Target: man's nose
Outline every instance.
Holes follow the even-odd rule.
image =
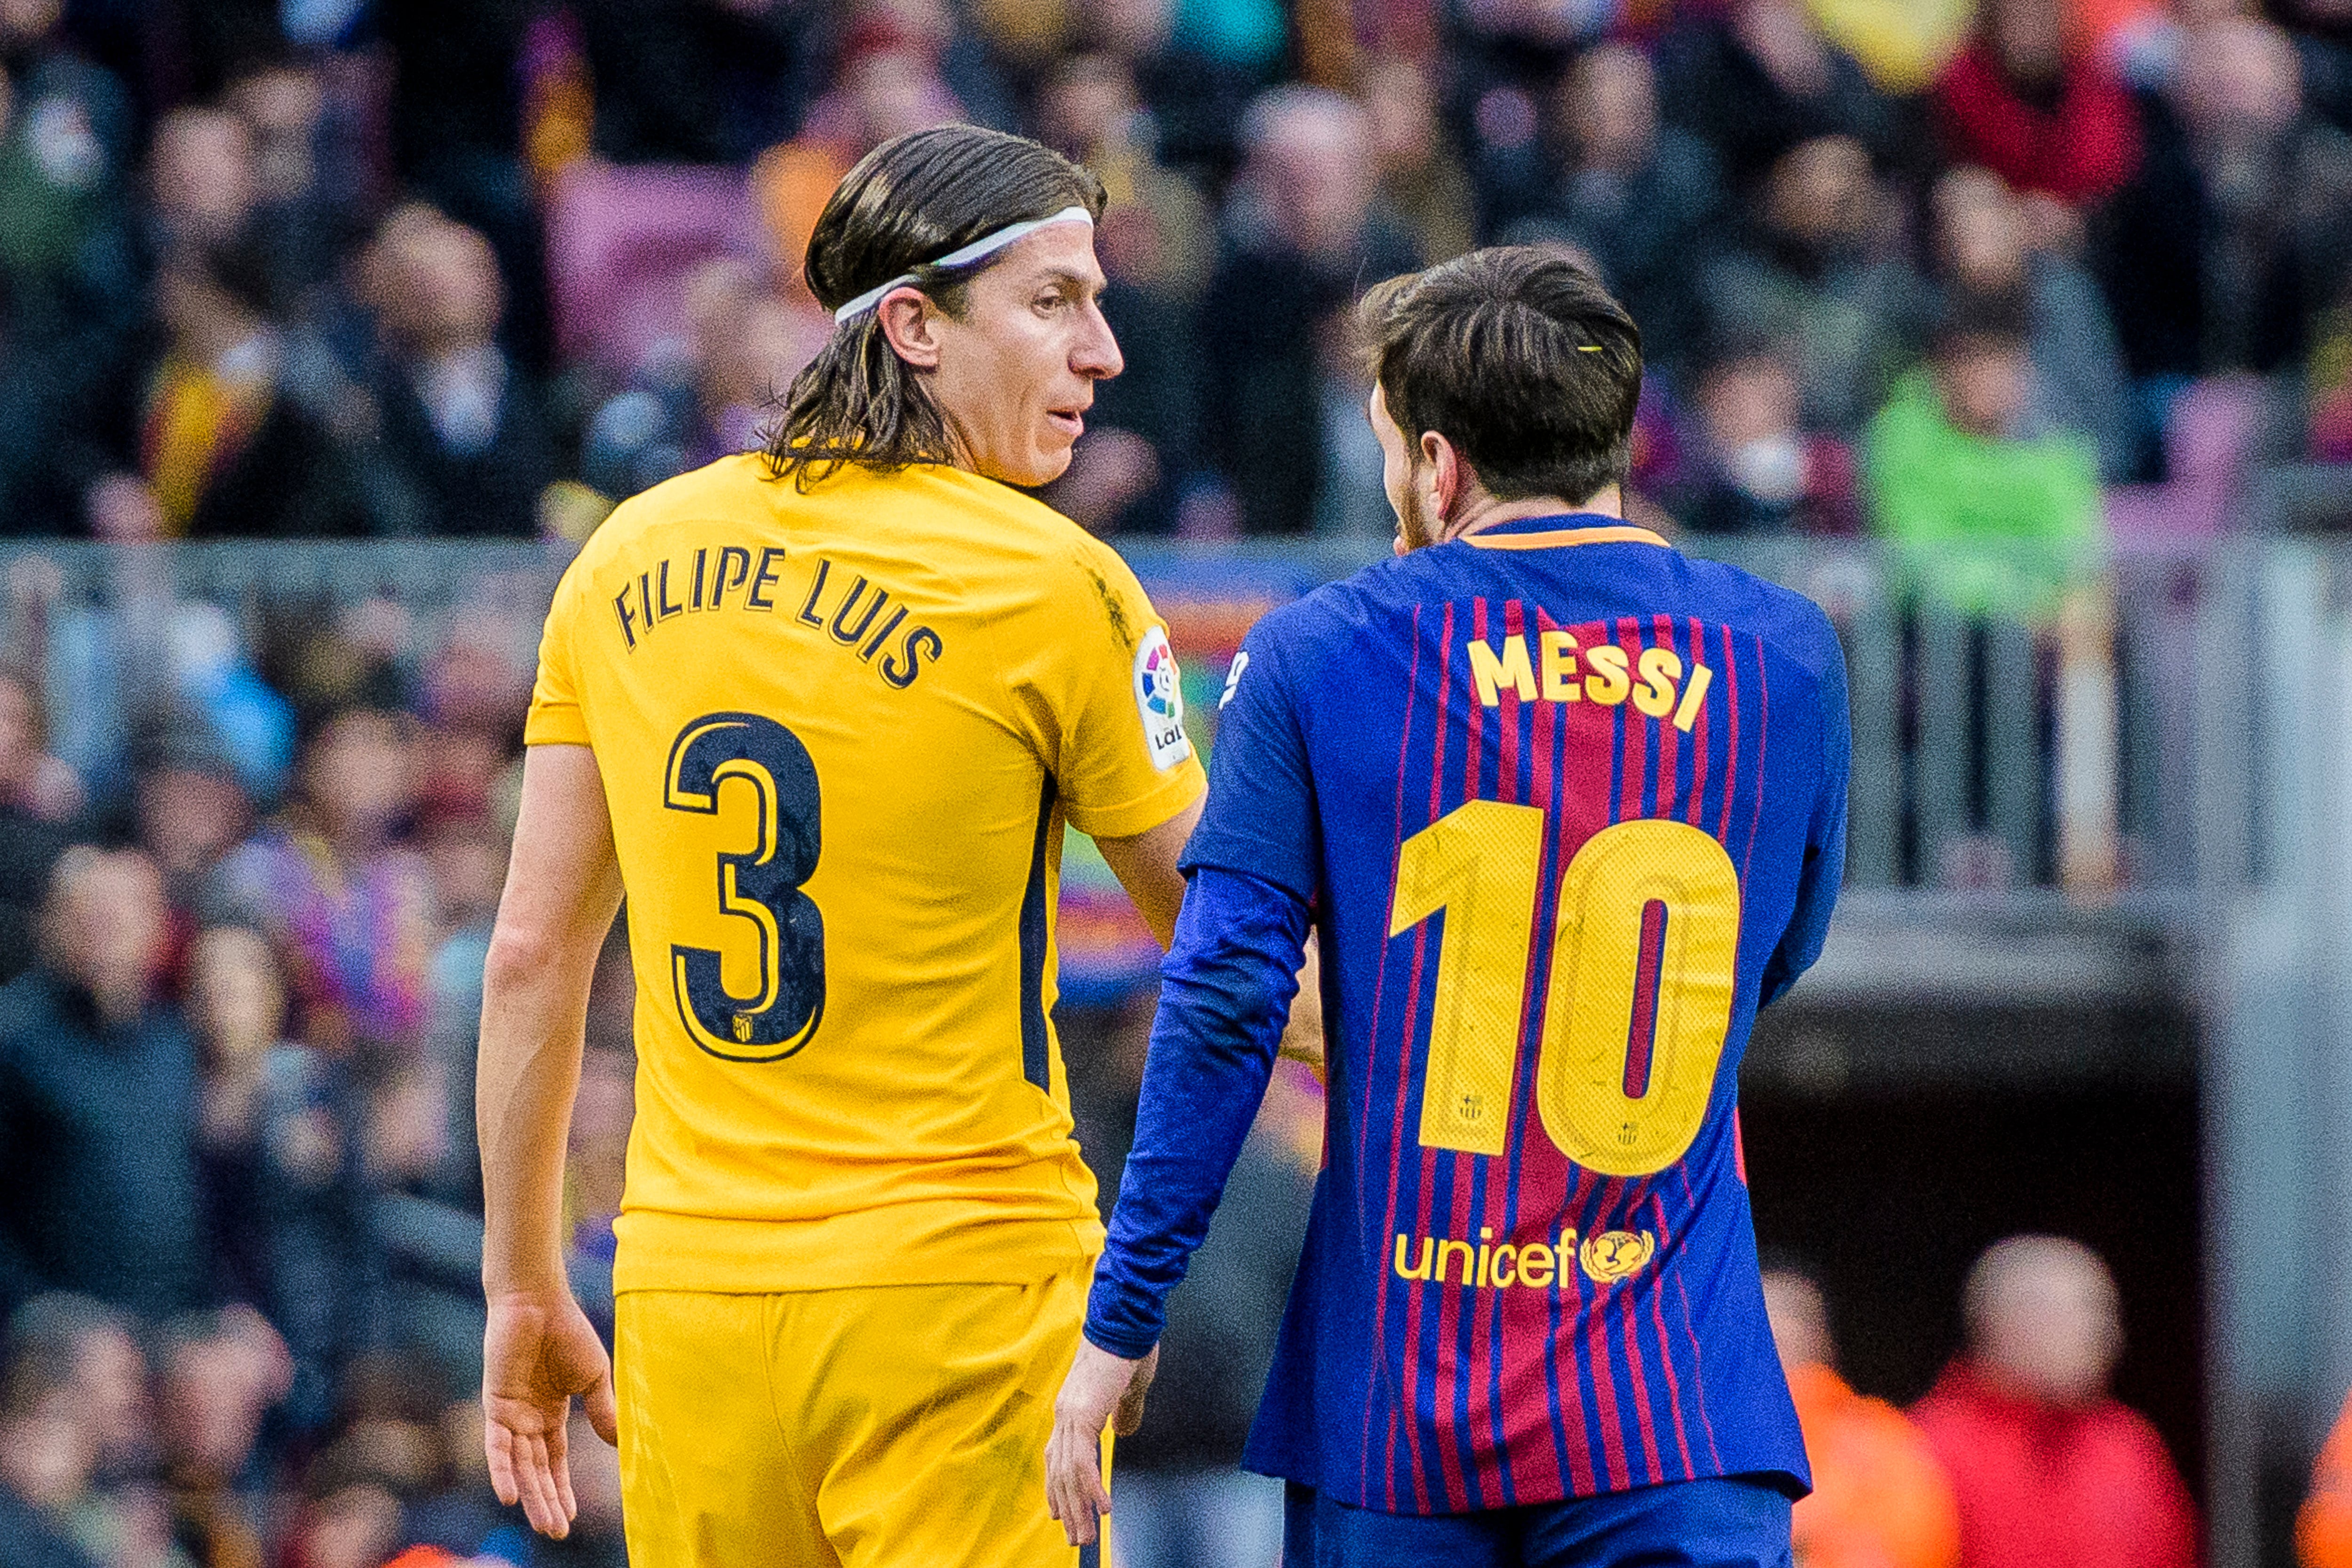
[[[1085,309],[1083,329],[1069,363],[1074,373],[1097,380],[1114,378],[1124,370],[1123,355],[1113,332],[1098,304],[1090,302]]]

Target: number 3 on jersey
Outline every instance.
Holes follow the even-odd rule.
[[[1601,829],[1572,856],[1560,878],[1549,986],[1539,1037],[1536,1101],[1546,1131],[1565,1156],[1590,1170],[1620,1178],[1654,1173],[1683,1157],[1704,1121],[1730,1019],[1740,914],[1738,879],[1727,854],[1709,834],[1675,821],[1636,819]],[[1505,1152],[1548,816],[1536,807],[1473,800],[1407,840],[1400,851],[1390,936],[1445,910],[1430,1029],[1419,1134],[1422,1145],[1496,1156]]]
[[[739,779],[751,786],[757,837],[749,849],[718,856],[717,895],[720,912],[746,922],[757,934],[759,991],[749,998],[732,995],[724,984],[721,952],[676,942],[671,949],[675,999],[688,1032],[707,1053],[733,1062],[772,1062],[793,1056],[812,1038],[823,1016],[825,994],[823,915],[801,889],[814,870],[820,855],[820,799],[817,775],[806,748],[788,729],[768,718],[743,712],[719,712],[689,721],[673,744],[666,772],[665,805],[673,810],[717,816],[721,784]]]

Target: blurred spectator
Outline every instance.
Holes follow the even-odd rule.
[[[1104,178],[1110,201],[1097,232],[1097,250],[1108,283],[1101,306],[1127,356],[1123,374],[1097,384],[1087,434],[1075,452],[1072,468],[1052,489],[1053,503],[1093,531],[1165,531],[1174,524],[1177,492],[1200,467],[1201,365],[1196,339],[1196,308],[1215,257],[1215,218],[1190,180],[1160,163],[1151,117],[1139,107],[1131,63],[1113,53],[1073,55],[1052,71],[1039,100],[1040,133],[1066,154],[1086,163]]]
[[[218,107],[184,107],[167,114],[156,124],[149,142],[147,171],[148,221],[151,245],[159,255],[176,249],[200,248],[233,238],[244,230],[260,198],[258,168],[250,128],[237,114]]]
[[[428,1046],[446,1106],[445,1162],[436,1190],[440,1196],[477,1213],[481,1207],[481,1181],[473,1100],[484,964],[508,863],[508,837],[483,814],[452,816],[433,828],[424,847],[444,936],[430,967]]]
[[[2113,193],[2131,175],[2139,159],[2140,135],[2137,110],[2126,90],[2088,47],[2076,9],[2065,0],[1985,0],[1975,37],[1946,70],[1936,89],[1939,127],[1954,159],[1984,165],[2021,192],[2042,193],[2075,205],[2096,202]]]
[[[120,474],[92,485],[89,494],[90,526],[101,538],[128,542],[162,537],[314,537],[361,534],[368,521],[350,467],[323,420],[289,378],[289,342],[278,317],[270,240],[257,230],[176,248],[158,279],[158,312],[168,333],[163,353],[139,382],[136,408],[118,405],[99,412],[96,447],[137,476]]]
[[[1659,127],[1654,75],[1646,55],[1625,45],[1603,44],[1584,53],[1563,79],[1554,100],[1568,155],[1554,196],[1543,210],[1599,262],[1598,269],[1641,324],[1645,363],[1670,367],[1694,348],[1703,320],[1697,288],[1717,232],[1721,193],[1716,157],[1706,144],[1677,130]]]
[[[367,1334],[367,1296],[374,1264],[368,1243],[358,1109],[347,1073],[331,1058],[281,1038],[288,1004],[276,957],[264,937],[245,927],[215,927],[196,941],[191,969],[189,1011],[201,1044],[200,1129],[215,1256],[236,1296],[258,1303],[285,1335],[293,1363],[291,1402],[297,1425],[316,1426],[331,1411],[333,1379]]]
[[[583,468],[588,483],[619,500],[730,454],[756,449],[772,401],[824,341],[805,315],[767,291],[751,263],[722,257],[696,268],[684,289],[691,353],[678,363],[654,365],[635,386],[608,400],[592,417],[583,441]]]
[[[830,89],[811,105],[802,123],[802,136],[834,146],[848,163],[893,136],[956,120],[989,123],[1004,119],[996,110],[1000,91],[986,64],[965,54],[961,85],[948,80],[949,56],[960,42],[952,15],[940,0],[867,0],[845,9],[846,21]],[[967,103],[958,86],[978,89],[980,103]]]
[[[171,1548],[169,1510],[142,1473],[153,1456],[144,1361],[124,1316],[86,1298],[59,1294],[37,1298],[7,1321],[5,1368],[0,1368],[0,1490],[37,1503],[50,1529],[109,1568],[181,1567]],[[0,1497],[0,1563],[46,1568],[84,1558],[26,1553],[6,1518],[10,1505]]]
[[[85,1296],[58,1293],[35,1298],[0,1325],[9,1363],[0,1387],[22,1392],[31,1378],[44,1390],[61,1393],[84,1427],[92,1454],[93,1476],[101,1486],[115,1486],[144,1477],[155,1462],[154,1414],[149,1392],[147,1362],[134,1333],[138,1323],[125,1313]]]
[[[394,64],[391,111],[394,170],[416,195],[488,237],[513,292],[509,342],[526,370],[544,370],[551,340],[541,224],[521,160],[525,35],[541,8],[530,0],[400,0],[379,6],[378,26]]]
[[[380,338],[374,388],[389,465],[412,489],[394,526],[429,534],[531,536],[537,532],[539,495],[557,476],[557,458],[535,387],[498,343],[505,291],[492,248],[480,234],[425,205],[412,204],[395,210],[379,228],[367,262]]]
[[[2022,435],[2032,378],[2023,310],[2012,300],[1963,300],[1938,330],[1928,367],[1906,374],[1864,436],[1862,470],[1869,516],[1876,531],[1895,543],[1921,589],[1966,615],[2042,620],[2053,616],[2064,591],[2096,572],[2104,563],[2106,543],[2094,457],[2087,444],[2067,434]]]
[[[221,867],[218,905],[222,916],[265,931],[288,955],[304,1042],[333,1052],[364,1046],[405,1054],[422,1044],[426,973],[433,942],[431,892],[422,862],[399,840],[415,800],[415,721],[404,712],[348,706],[323,716],[301,751],[295,797],[286,813],[238,848]]]
[[[47,751],[47,729],[38,693],[30,678],[0,669],[0,813],[53,825],[71,822],[79,815],[85,803],[82,786],[70,767]]]
[[[176,1012],[152,1003],[150,991],[165,929],[162,879],[144,854],[77,846],[58,859],[42,917],[41,963],[0,992],[0,1311],[49,1289],[75,1290],[150,1316],[184,1310],[205,1300],[209,1269],[197,1166],[194,1053]]]
[[[209,898],[214,873],[224,857],[245,840],[252,826],[253,805],[228,755],[207,734],[183,725],[151,737],[138,755],[134,805],[139,841],[155,858],[163,873],[174,922],[193,921]],[[193,927],[175,932],[174,952],[184,950],[194,935]]]
[[[1958,1568],[1959,1529],[1952,1486],[1921,1433],[1893,1405],[1855,1393],[1834,1370],[1835,1354],[1825,1302],[1817,1285],[1801,1273],[1780,1268],[1765,1273],[1762,1285],[1772,1332],[1796,1405],[1813,1480],[1813,1491],[1795,1505],[1792,1521],[1795,1568]]]
[[[1863,143],[1882,164],[1895,161],[1896,120],[1891,106],[1873,88],[1851,56],[1826,39],[1800,0],[1738,0],[1720,11],[1685,12],[1658,48],[1658,95],[1665,121],[1701,140],[1721,156],[1732,189],[1745,195],[1780,156],[1804,141],[1825,135],[1851,136]]]
[[[254,1461],[265,1418],[289,1390],[294,1371],[285,1346],[269,1324],[248,1309],[232,1308],[216,1312],[184,1315],[166,1324],[157,1347],[158,1422],[175,1542],[198,1568],[260,1568],[265,1562],[261,1531],[266,1501]]]
[[[1467,251],[1476,243],[1475,194],[1466,172],[1448,143],[1428,70],[1412,59],[1391,56],[1373,60],[1363,73],[1363,100],[1370,118],[1373,152],[1381,168],[1381,200],[1411,237],[1420,265],[1433,266]]]
[[[1041,90],[1037,109],[1039,136],[1066,155],[1087,165],[1104,180],[1110,208],[1143,207],[1153,222],[1157,247],[1150,267],[1150,285],[1189,301],[1197,298],[1215,258],[1213,216],[1191,181],[1160,163],[1154,123],[1140,105],[1132,65],[1114,54],[1097,52],[1071,55],[1055,67]]]
[[[2130,390],[2104,298],[2088,274],[2065,255],[2029,247],[2025,206],[1990,171],[1966,166],[1943,174],[1932,191],[1933,257],[1937,273],[1949,294],[1982,297],[2022,296],[2027,312],[2032,382],[2022,426],[2034,433],[2061,430],[2075,433],[2096,449],[2103,480],[2128,479],[2138,466],[2138,442]]]
[[[1717,335],[1787,342],[1797,346],[1803,422],[1811,428],[1843,437],[1857,432],[1910,356],[1930,310],[1926,285],[1896,252],[1886,231],[1888,206],[1860,142],[1834,135],[1804,142],[1776,161],[1766,182],[1750,247],[1726,255],[1706,269],[1703,286]]]
[[[2287,36],[2268,23],[2235,17],[2207,23],[2188,32],[2179,70],[2167,97],[2150,100],[2149,152],[2137,177],[2116,196],[2100,267],[2127,364],[2161,404],[2185,377],[2232,369],[2273,372],[2296,353],[2311,315],[2334,301],[2352,248],[2352,141],[2305,111],[2299,60]]]
[[[61,35],[59,0],[8,0],[0,5],[0,58],[7,78],[5,142],[0,142],[0,271],[14,294],[75,278],[88,283],[108,277],[124,285],[119,228],[131,154],[131,107],[116,78],[73,49]]]
[[[83,1551],[74,1537],[73,1516],[86,1505],[93,1459],[87,1433],[72,1412],[62,1390],[45,1386],[12,1363],[6,1387],[0,1391],[0,1563],[9,1568],[99,1568],[99,1558]]]
[[[343,1486],[305,1506],[290,1530],[291,1556],[305,1568],[383,1568],[401,1542],[401,1512],[399,1501],[387,1489],[372,1481]]]
[[[0,16],[0,533],[61,533],[75,530],[79,513],[79,479],[55,461],[56,433],[100,394],[143,310],[142,266],[130,216],[131,109],[113,76],[67,48],[59,35],[57,0],[9,0]]]
[[[7,984],[33,963],[36,955],[37,911],[46,898],[51,866],[68,840],[64,829],[48,820],[49,812],[27,807],[28,783],[37,783],[45,761],[37,689],[28,678],[0,669],[0,770],[16,780],[14,786],[0,792],[0,984]]]
[[[1321,89],[1285,88],[1265,94],[1251,110],[1247,135],[1250,155],[1223,255],[1203,305],[1204,318],[1217,324],[1202,345],[1209,371],[1205,405],[1222,412],[1203,431],[1212,459],[1234,491],[1244,531],[1259,534],[1297,533],[1312,527],[1321,471],[1324,345],[1360,280],[1411,269],[1412,254],[1402,239],[1372,219],[1379,171],[1360,153],[1370,133],[1366,115],[1353,100]]]
[[[223,102],[242,121],[252,163],[253,218],[270,233],[277,282],[289,306],[299,308],[310,293],[330,280],[360,232],[360,205],[371,194],[364,166],[344,148],[330,166],[321,161],[329,148],[327,88],[318,67],[289,58],[258,58],[235,74]]]
[[[1696,376],[1694,426],[1685,474],[1666,492],[1681,522],[1700,532],[1852,531],[1855,522],[1854,463],[1851,448],[1835,438],[1805,430],[1794,354],[1780,345],[1759,342],[1729,344],[1714,353]]]
[[[2052,1237],[2023,1236],[2000,1242],[1978,1259],[1966,1286],[1967,1348],[1912,1413],[1954,1482],[1959,1507],[1962,1562],[1969,1568],[2018,1568],[2061,1561],[2076,1568],[2193,1568],[2200,1559],[2196,1522],[2188,1491],[2154,1427],[2107,1394],[2123,1340],[2116,1287],[2100,1258],[2077,1242]]]

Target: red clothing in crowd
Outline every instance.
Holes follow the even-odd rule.
[[[2195,1568],[2200,1556],[2192,1502],[2162,1440],[2146,1418],[2111,1399],[2083,1408],[2053,1407],[2004,1392],[1963,1361],[1952,1364],[1911,1414],[1953,1482],[1959,1510],[1962,1568]]]
[[[1984,165],[2019,192],[2042,192],[2070,203],[2095,202],[2116,190],[2137,169],[2142,139],[2136,108],[2121,84],[2086,60],[2069,65],[2054,104],[2044,109],[2024,100],[2004,75],[1990,45],[1979,37],[1953,60],[1935,89],[1937,118],[1954,160]]]

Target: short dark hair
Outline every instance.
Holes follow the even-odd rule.
[[[950,316],[960,316],[967,304],[965,286],[992,258],[954,269],[939,268],[935,259],[1006,226],[1080,205],[1098,218],[1105,202],[1104,185],[1093,174],[1034,140],[966,125],[917,131],[884,142],[856,164],[829,199],[812,232],[803,266],[809,289],[828,311],[904,273]],[[791,384],[782,417],[770,437],[766,453],[776,477],[792,476],[803,490],[846,463],[888,472],[916,463],[950,463],[954,458],[944,419],[919,378],[896,355],[879,326],[879,310],[870,310],[835,327],[830,342]]]
[[[1625,479],[1643,373],[1640,331],[1629,314],[1590,272],[1550,247],[1489,247],[1374,287],[1360,307],[1359,322],[1388,411],[1416,454],[1423,433],[1438,431],[1455,446],[1489,492],[1505,500],[1550,495],[1579,502]]]

